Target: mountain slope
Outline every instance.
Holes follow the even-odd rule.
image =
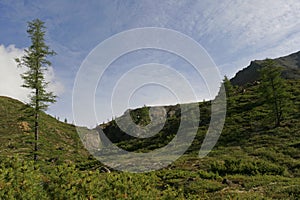
[[[297,168],[299,165],[300,150],[298,147],[300,144],[300,81],[296,76],[290,78],[285,75],[288,91],[290,95],[290,105],[287,112],[282,126],[275,128],[272,126],[273,122],[270,118],[270,112],[267,106],[262,103],[258,90],[259,83],[253,83],[251,79],[246,79],[244,85],[234,87],[236,88],[232,100],[234,104],[228,107],[225,126],[214,151],[220,151],[216,157],[211,160],[220,159],[219,155],[223,152],[223,156],[236,160],[236,156],[229,153],[235,152],[239,155],[245,156],[245,160],[252,160],[251,162],[257,159],[270,164],[274,161],[276,156],[282,157],[281,160],[276,160],[275,164],[291,175],[299,176],[300,172]],[[118,127],[116,121],[125,117],[121,116],[115,120],[99,126],[111,140],[113,142],[124,149],[135,152],[148,152],[162,147],[166,145],[175,137],[181,121],[180,105],[174,106],[165,106],[167,118],[166,123],[157,125],[163,127],[157,134],[149,138],[139,138],[133,137],[127,134]],[[200,114],[200,121],[198,125],[198,132],[193,143],[187,152],[187,156],[197,155],[208,128],[210,117],[211,102],[199,102]],[[135,123],[141,126],[146,126],[149,122],[149,112],[150,107],[144,107],[133,110],[129,110],[131,117]],[[300,74],[300,69],[297,60],[299,53],[286,57],[280,58],[279,61],[286,64],[287,74],[291,73],[291,68]],[[261,149],[260,154],[272,154],[272,159],[257,155],[255,149]],[[189,127],[185,127],[184,131],[187,134],[191,133]],[[244,72],[251,69],[254,66],[249,66]],[[244,76],[240,74],[236,77],[241,78]],[[238,148],[232,151],[231,147]],[[150,128],[150,133],[154,130]],[[210,156],[214,157],[212,152]],[[183,166],[179,164],[176,166]]]
[[[294,80],[300,80],[300,51],[289,55],[285,56],[274,59],[275,63],[284,68],[282,75],[283,79],[291,80],[290,84],[298,85],[298,81],[291,81]],[[263,60],[256,60],[251,62],[249,66],[241,70],[230,80],[233,85],[237,86],[244,86],[239,90],[243,90],[247,84],[252,85],[256,85],[255,81],[259,80],[259,73],[258,71],[261,67]],[[128,135],[121,130],[116,124],[116,120],[113,120],[109,122],[99,125],[99,128],[101,128],[113,142],[117,143],[121,141],[133,139],[130,135]],[[121,116],[116,119],[125,118],[125,114],[130,111],[130,115],[135,123],[142,126],[146,126],[150,121],[149,115],[148,110],[149,112],[150,107],[145,107],[136,109],[133,110],[129,109]],[[174,121],[180,122],[180,105],[175,105],[173,106],[161,106],[166,110],[167,122]],[[210,102],[199,103],[200,111],[201,118],[200,126],[209,122]],[[171,128],[176,131],[176,125]],[[164,128],[170,127],[167,124]],[[160,108],[157,105],[156,108]]]
[[[274,59],[273,59],[277,65],[282,66],[284,69],[282,75],[284,78],[289,79],[300,79],[300,51],[289,55],[285,56]],[[258,80],[259,78],[259,74],[258,70],[261,68],[262,60],[254,60],[256,61],[251,61],[250,65],[247,67],[239,71],[231,80],[232,84],[235,85],[240,85],[238,86],[244,85],[248,83],[251,83]]]
[[[33,136],[31,123],[24,108],[26,107],[23,103],[17,100],[6,97],[0,97],[0,143],[1,147],[0,152],[0,156],[13,156],[17,154],[22,157],[30,159],[32,158],[33,142],[34,137]],[[85,160],[88,156],[88,152],[83,147],[79,137],[78,136],[74,125],[63,123],[44,113],[41,113],[41,119],[39,141],[39,151],[40,159],[42,160],[60,163],[62,162],[69,161],[75,162]]]
[[[260,100],[257,92],[259,85],[251,85],[236,89],[233,99],[235,104],[228,108],[225,125],[217,144],[206,158],[198,158],[199,151],[208,127],[209,118],[210,102],[205,102],[199,103],[200,110],[202,114],[197,135],[187,152],[173,164],[155,173],[156,175],[160,177],[163,185],[169,185],[177,191],[183,191],[185,197],[197,199],[204,197],[200,193],[205,195],[205,199],[223,199],[227,197],[231,199],[296,199],[300,198],[300,190],[299,190],[300,178],[300,80],[286,80],[291,103],[281,126],[275,128],[268,114],[268,108]],[[179,110],[178,106],[167,106],[166,108],[169,116],[163,129],[157,133],[157,135],[146,139],[142,139],[131,137],[124,137],[125,133],[119,130],[115,121],[101,126],[108,136],[114,139],[115,144],[129,151],[136,152],[148,152],[163,147],[175,137],[177,128],[180,122],[180,115],[174,115],[170,118],[170,112],[175,113]],[[140,115],[141,109],[131,110],[131,115],[135,119]],[[139,164],[130,161],[131,165]],[[186,129],[186,135],[190,131]]]

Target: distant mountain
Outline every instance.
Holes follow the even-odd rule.
[[[273,59],[275,63],[284,68],[284,70],[282,74],[283,77],[287,79],[300,79],[300,51],[290,55]],[[231,79],[232,84],[242,86],[255,81],[259,79],[259,73],[258,71],[261,67],[263,60],[254,60],[256,61],[251,61],[250,65],[245,68],[241,70],[236,74],[234,78]]]
[[[154,149],[158,146],[164,146],[172,139],[179,127],[181,115],[180,105],[175,105],[171,106],[162,106],[166,111],[166,122],[162,124],[158,124],[149,129],[150,133],[157,127],[163,127],[156,136],[145,139],[138,139],[128,134],[122,129],[117,124],[118,119],[125,119],[126,114],[130,113],[131,119],[126,120],[133,120],[135,124],[142,126],[147,126],[150,122],[149,112],[150,107],[145,107],[132,110],[130,109],[126,111],[123,115],[107,123],[99,125],[97,128],[102,129],[106,135],[113,143],[117,143],[122,147],[130,151],[149,150]],[[252,83],[260,78],[258,70],[261,68],[262,60],[256,60],[251,62],[249,66],[238,72],[235,77],[230,80],[235,85],[247,88],[247,95],[239,92],[244,90],[237,89],[236,99],[238,99],[237,102],[242,101],[241,106],[237,104],[238,109],[235,111],[230,111],[235,115],[243,113],[240,117],[245,119],[248,114],[248,107],[254,106],[250,109],[256,110],[263,113],[264,108],[257,99],[256,89],[257,85],[249,84],[248,86],[247,83]],[[286,56],[274,59],[276,63],[284,68],[282,75],[287,81],[291,85],[299,84],[300,78],[300,50],[299,52]],[[197,102],[200,108],[200,112],[201,119],[198,125],[200,129],[206,129],[210,121],[211,101],[207,102]],[[248,102],[252,98],[252,102],[257,102],[257,105],[244,105],[244,102]],[[128,121],[126,129],[135,134],[135,129],[130,127]],[[292,92],[294,96],[298,96],[298,90]],[[257,128],[253,128],[250,132],[255,132]],[[244,126],[248,126],[246,122],[243,122]],[[203,138],[204,133],[198,138]],[[185,132],[189,132],[188,127]],[[295,99],[292,100],[296,103]],[[289,90],[295,90],[295,88]]]

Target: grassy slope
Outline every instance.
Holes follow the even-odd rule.
[[[74,195],[80,194],[87,198],[88,196],[107,199],[112,197],[140,199],[142,195],[151,199],[163,198],[196,199],[215,198],[213,199],[235,198],[260,199],[264,198],[293,199],[300,198],[300,111],[300,80],[290,81],[291,102],[289,112],[284,121],[282,127],[272,128],[270,121],[266,116],[267,109],[257,100],[256,86],[249,86],[244,91],[241,87],[234,98],[237,105],[229,109],[224,129],[217,145],[207,157],[200,159],[197,155],[209,121],[209,103],[200,103],[202,121],[199,127],[197,138],[186,154],[165,169],[140,175],[134,175],[127,173],[113,172],[109,174],[92,171],[79,171],[69,166],[59,164],[67,160],[75,163],[87,161],[88,154],[82,147],[74,126],[60,122],[44,113],[42,117],[44,122],[41,128],[41,139],[40,154],[41,162],[48,163],[54,161],[46,174],[42,169],[41,175],[34,175],[35,179],[42,181],[43,185],[41,189],[49,199],[62,198],[69,198]],[[6,97],[0,97],[0,131],[1,157],[11,156],[18,153],[21,158],[31,159],[30,152],[32,148],[32,134],[26,132],[27,122],[15,120],[22,116],[22,103]],[[172,115],[159,137],[143,140],[132,139],[118,143],[119,146],[132,151],[148,151],[163,146],[173,137],[179,122],[178,116]],[[6,176],[0,173],[0,187],[6,189],[11,192],[11,182],[6,182]],[[22,189],[22,184],[18,184],[19,175],[15,175],[14,187]],[[113,122],[106,127],[113,134],[117,134],[117,130],[112,128]],[[96,167],[92,164],[84,168],[94,169]],[[227,183],[222,183],[224,178],[228,179]],[[34,188],[41,186],[34,184]],[[72,186],[72,190],[67,189]],[[69,192],[74,190],[74,194]],[[175,105],[174,110],[178,109]],[[29,170],[28,174],[33,173]]]
[[[78,136],[74,125],[63,123],[44,113],[41,113],[41,119],[39,141],[39,148],[40,160],[49,161],[57,163],[61,163],[67,161],[75,162],[84,160],[88,157],[88,153],[84,149]],[[29,119],[25,117],[24,108],[24,104],[16,100],[6,97],[0,97],[0,141],[1,149],[0,156],[8,156],[17,155],[28,159],[32,159],[33,139],[33,135]]]
[[[300,198],[300,192],[298,186],[300,183],[300,119],[299,115],[300,111],[300,80],[288,80],[289,90],[291,94],[289,110],[283,122],[281,127],[273,128],[271,119],[268,116],[268,110],[257,98],[257,91],[258,85],[253,85],[237,89],[237,93],[233,98],[236,104],[228,109],[225,126],[217,145],[209,155],[208,157],[202,159],[196,158],[204,136],[207,130],[207,123],[200,124],[197,137],[187,153],[166,169],[157,172],[158,176],[166,183],[170,184],[172,187],[183,190],[191,198],[209,197],[207,198],[223,198],[229,197],[256,198],[268,197],[275,198]],[[148,139],[131,139],[117,143],[121,147],[130,151],[141,152],[145,152],[163,146],[168,143],[175,133],[174,129],[180,121],[177,117],[173,117],[156,137]],[[202,119],[205,123],[209,120],[208,112],[210,105],[209,103],[199,103]],[[102,125],[107,134],[113,134],[118,135],[118,129],[114,127],[114,123],[110,123],[108,126]],[[221,184],[224,178],[229,179],[231,184]],[[131,116],[135,113],[141,111],[132,111]],[[175,106],[169,109],[177,109]]]

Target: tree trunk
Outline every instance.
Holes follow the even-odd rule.
[[[38,136],[39,130],[38,117],[38,113],[35,113],[35,137],[34,152],[34,160],[36,161],[38,158],[37,154],[38,148]]]
[[[34,152],[34,161],[37,161],[38,157],[37,153],[38,151],[38,144],[39,128],[39,121],[38,123],[39,117],[39,101],[38,99],[39,91],[40,90],[36,89],[36,94],[35,111],[35,135]]]

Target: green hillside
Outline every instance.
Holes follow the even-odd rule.
[[[46,114],[42,114],[42,121],[40,147],[40,154],[38,163],[32,162],[32,143],[33,135],[30,131],[30,122],[23,111],[24,106],[21,102],[5,97],[0,97],[0,131],[1,147],[0,178],[0,199],[148,199],[300,199],[300,79],[285,79],[289,96],[289,106],[283,121],[279,127],[274,127],[268,108],[261,100],[258,92],[259,82],[249,82],[240,86],[235,86],[233,96],[229,99],[231,103],[228,107],[225,125],[217,144],[206,158],[199,158],[198,153],[209,125],[210,117],[211,102],[200,102],[195,104],[199,105],[201,116],[196,137],[187,152],[172,164],[160,170],[146,173],[138,174],[117,171],[101,165],[91,157],[83,147],[73,125],[60,122]],[[148,152],[164,146],[175,137],[180,121],[181,113],[180,105],[165,106],[167,116],[167,120],[160,132],[151,138],[140,139],[129,136],[120,130],[115,120],[99,126],[114,143],[128,151],[137,152]],[[149,106],[133,110],[128,110],[132,119],[139,125],[144,126],[150,123]],[[185,130],[186,134],[190,133],[188,126]]]
[[[299,187],[300,181],[300,80],[294,78],[285,80],[289,95],[289,105],[284,119],[280,127],[274,127],[273,122],[268,113],[270,112],[259,96],[259,82],[249,82],[245,85],[235,86],[234,96],[230,99],[235,103],[228,107],[225,125],[218,143],[208,157],[202,159],[196,158],[207,130],[210,119],[210,102],[199,102],[201,120],[196,138],[186,154],[169,167],[167,171],[163,170],[159,173],[172,173],[165,181],[176,188],[185,190],[184,194],[196,199],[204,196],[222,199],[226,197],[257,198],[298,199],[300,195]],[[164,146],[170,142],[175,136],[180,123],[180,105],[165,107],[168,118],[162,130],[156,135],[150,138],[142,139],[135,138],[124,133],[117,125],[115,120],[99,126],[114,143],[126,150],[136,152],[147,152]],[[145,127],[149,122],[149,107],[145,107],[129,111],[134,122]],[[205,195],[198,195],[201,190]],[[190,129],[186,128],[187,135]]]
[[[254,85],[246,87],[237,87],[235,96],[233,98],[235,104],[227,109],[227,115],[225,125],[216,147],[214,151],[222,150],[229,151],[229,149],[238,147],[239,151],[243,153],[243,156],[248,156],[249,152],[253,157],[252,152],[265,149],[272,151],[276,149],[276,153],[287,154],[284,160],[288,160],[292,159],[292,163],[298,163],[297,159],[300,158],[300,120],[299,116],[300,100],[300,80],[286,80],[291,95],[289,109],[281,126],[275,128],[272,121],[267,114],[269,112],[267,108],[260,100],[257,95],[258,85]],[[129,151],[142,152],[146,152],[166,145],[176,134],[180,121],[180,115],[174,114],[180,112],[180,105],[175,106],[166,106],[168,118],[162,130],[156,135],[149,138],[141,139],[130,136],[123,132],[117,125],[115,120],[106,124],[99,125],[110,139],[119,146]],[[204,137],[208,128],[210,117],[210,102],[199,102],[199,107],[201,111],[201,119],[199,125],[198,133],[191,148],[188,150],[187,155],[192,155],[196,156],[201,146]],[[134,110],[131,110],[131,116],[141,115],[142,110],[147,113],[149,107],[145,107]],[[300,175],[297,167],[290,173]],[[282,167],[288,163],[278,163]],[[285,170],[289,170],[289,163]],[[224,156],[231,156],[224,154]],[[214,155],[213,152],[210,156]],[[188,133],[188,129],[185,131]],[[290,153],[286,153],[290,150]]]
[[[33,143],[34,140],[30,118],[27,113],[28,108],[20,101],[6,97],[0,97],[0,139],[1,151],[0,156],[3,157],[18,155],[20,157],[30,160],[32,159]],[[88,153],[84,148],[78,136],[74,125],[61,122],[50,116],[42,112],[41,117],[41,132],[39,140],[39,156],[41,161],[56,163],[71,162],[80,162],[88,157]]]

